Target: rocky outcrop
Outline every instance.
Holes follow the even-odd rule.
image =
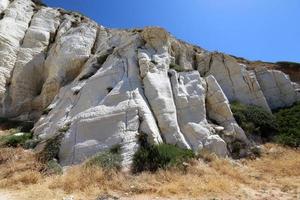
[[[289,75],[287,75],[280,71],[274,70],[268,70],[264,68],[257,68],[255,71],[256,76],[263,92],[271,109],[276,109],[285,107],[293,105],[298,99],[299,101],[299,92],[296,87],[297,87],[297,84],[291,82],[288,76]]]
[[[223,54],[217,53],[210,54],[211,58],[208,70],[205,74],[205,76],[209,75],[213,75],[216,79],[227,97],[229,101],[238,101],[245,104],[250,104],[259,106],[264,108],[270,111],[270,109],[265,97],[255,76],[251,71],[247,71],[245,65],[242,65],[236,62],[234,58]]]
[[[204,149],[211,151],[220,156],[231,156],[229,144],[235,141],[243,142],[249,149],[252,144],[235,120],[230,108],[230,102],[237,101],[262,107],[269,111],[290,105],[300,100],[299,85],[291,82],[287,75],[279,71],[263,69],[249,70],[247,66],[235,58],[221,53],[211,52],[176,39],[162,28],[150,27],[142,29],[124,30],[108,29],[77,13],[47,7],[29,0],[17,0],[11,1],[1,0],[0,5],[0,12],[2,16],[0,20],[0,81],[1,117],[35,120],[34,135],[42,141],[38,148],[42,147],[49,139],[61,137],[58,159],[62,165],[69,165],[81,162],[99,152],[120,146],[124,166],[130,166],[133,155],[139,147],[139,135],[146,135],[149,143],[157,144],[165,142],[198,152]]]

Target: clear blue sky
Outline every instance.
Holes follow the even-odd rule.
[[[160,26],[165,28],[178,38],[200,46],[208,50],[214,51],[215,50],[247,58],[253,60],[276,61],[284,60],[300,62],[300,0],[146,0],[43,0],[47,5],[81,12],[106,27],[117,28],[131,28],[149,26]]]

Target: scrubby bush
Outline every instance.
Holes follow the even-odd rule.
[[[25,149],[33,149],[37,146],[40,141],[41,140],[34,138],[36,139],[30,139],[25,141],[24,145],[21,146]]]
[[[290,108],[282,109],[276,113],[275,114],[279,128],[279,132],[277,136],[276,137],[276,141],[282,144],[294,147],[299,147],[300,145],[300,103],[294,105],[294,106]]]
[[[51,175],[52,174],[61,174],[63,173],[63,169],[61,165],[57,162],[58,161],[54,159],[52,160],[51,160],[47,162],[45,168],[46,166],[46,173]]]
[[[195,155],[192,150],[182,149],[174,145],[164,144],[152,145],[148,144],[143,141],[142,140],[140,149],[134,154],[133,163],[133,172],[149,171],[153,172],[158,170],[159,169],[165,169],[169,167],[183,167],[183,163],[195,157]]]
[[[26,142],[28,140],[32,139],[32,133],[16,133],[12,134],[0,137],[0,146],[12,147],[23,146]]]
[[[98,153],[86,162],[86,166],[89,167],[93,166],[100,167],[104,169],[109,169],[117,170],[121,169],[122,164],[121,147],[118,145],[115,146],[110,149],[110,150]]]
[[[64,135],[60,134],[55,137],[49,139],[40,143],[43,147],[41,151],[37,153],[37,156],[40,161],[44,163],[46,163],[54,159],[58,159],[58,155],[60,150],[61,142],[63,136]]]
[[[247,134],[254,134],[263,137],[267,137],[274,136],[276,133],[278,129],[278,125],[275,116],[270,113],[262,108],[252,105],[246,105],[236,102],[235,102],[231,104],[231,109],[235,118],[237,122],[244,130]]]

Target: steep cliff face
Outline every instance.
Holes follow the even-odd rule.
[[[44,142],[61,135],[59,160],[63,166],[78,163],[100,151],[106,150],[120,144],[124,165],[129,165],[135,151],[139,148],[138,135],[146,134],[150,143],[166,143],[173,144],[196,151],[207,149],[221,156],[231,155],[226,146],[237,139],[248,147],[252,145],[236,122],[230,109],[229,102],[235,101],[260,106],[271,112],[272,109],[289,106],[300,100],[299,86],[291,81],[287,75],[282,72],[259,67],[254,70],[248,70],[247,66],[238,62],[235,58],[221,53],[211,52],[178,40],[161,28],[150,27],[139,30],[124,30],[108,29],[79,14],[58,9],[49,8],[29,0],[0,0],[0,10],[2,18],[0,22],[0,83],[1,117],[35,120],[34,134]]]

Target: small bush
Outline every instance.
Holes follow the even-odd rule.
[[[45,163],[54,159],[58,159],[58,156],[60,149],[61,142],[63,135],[61,134],[57,136],[41,143],[41,145],[45,145],[44,146],[41,151],[37,154],[38,159],[42,162]]]
[[[49,161],[46,164],[46,168],[47,174],[62,174],[63,172],[63,170],[61,166],[57,161],[57,160],[54,159]]]
[[[119,151],[115,151],[116,149],[108,151],[102,152],[101,152],[92,157],[91,159],[87,161],[86,166],[90,167],[93,166],[100,167],[105,169],[109,169],[117,170],[121,169],[122,156],[121,155]]]
[[[231,105],[231,109],[235,118],[237,122],[244,130],[247,134],[254,134],[258,135],[262,137],[269,137],[275,135],[277,131],[278,127],[278,125],[275,116],[265,110],[264,109],[257,106],[250,105],[246,105],[239,103],[235,102]]]
[[[0,137],[0,146],[13,147],[23,146],[27,140],[32,139],[32,133],[15,133],[13,134]]]
[[[33,149],[37,146],[40,141],[39,139],[28,139],[30,140],[26,140],[24,144],[24,145],[21,146],[25,149]]]
[[[169,167],[183,167],[183,163],[195,157],[195,155],[192,150],[182,149],[177,147],[173,145],[165,144],[161,144],[157,145],[149,145],[141,146],[141,148],[134,154],[133,163],[133,172],[149,171],[154,172],[158,170],[159,169],[165,169]]]
[[[276,137],[276,141],[282,144],[294,147],[299,147],[300,145],[300,103],[297,104],[290,108],[283,109],[275,113],[276,119],[279,126],[279,132],[277,136]]]

